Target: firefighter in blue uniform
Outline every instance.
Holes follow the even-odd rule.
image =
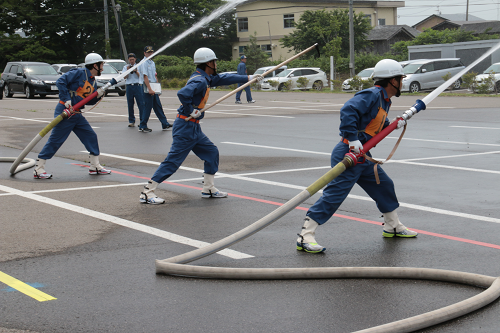
[[[377,167],[380,184],[377,184],[374,169],[374,162],[368,161],[349,168],[329,183],[325,188],[321,197],[308,211],[300,234],[297,240],[297,250],[301,250],[311,253],[321,253],[326,249],[315,241],[315,229],[329,220],[348,195],[352,188],[357,183],[376,203],[378,208],[384,217],[383,237],[401,237],[408,238],[417,236],[417,232],[407,229],[399,220],[396,210],[399,206],[395,191],[393,182],[380,166]],[[365,143],[389,124],[387,116],[391,102],[390,98],[394,96],[399,97],[404,75],[401,65],[396,61],[389,59],[378,61],[375,67],[373,77],[376,83],[374,87],[360,91],[343,106],[340,112],[340,132],[341,140],[335,147],[331,156],[331,163],[332,167],[338,164],[350,150],[359,153]],[[398,129],[405,125],[405,120],[398,120]]]
[[[194,62],[197,66],[197,70],[190,77],[185,87],[179,90],[177,95],[182,105],[178,109],[178,114],[174,122],[172,134],[173,140],[170,151],[140,195],[140,202],[147,204],[163,204],[165,200],[155,195],[154,191],[158,185],[176,172],[191,150],[204,162],[204,185],[201,194],[201,198],[227,198],[227,193],[218,190],[214,185],[214,175],[218,171],[219,155],[218,149],[202,131],[199,122],[205,116],[201,111],[205,106],[209,96],[210,87],[226,85],[237,83],[247,83],[253,76],[230,74],[217,75],[216,55],[210,48],[199,48],[194,55]],[[256,75],[258,81],[263,80],[262,75]],[[193,118],[186,121],[189,116]]]
[[[95,105],[105,92],[96,86],[95,76],[99,76],[103,69],[103,59],[99,54],[91,53],[85,57],[85,68],[79,68],[71,70],[60,77],[56,82],[59,92],[59,96],[60,100],[55,109],[54,116],[56,117],[63,112],[67,113],[69,117],[58,124],[54,127],[47,142],[39,154],[34,172],[34,179],[48,179],[53,176],[45,171],[45,166],[46,160],[51,159],[73,131],[75,133],[90,154],[90,161],[91,165],[89,171],[90,175],[108,174],[112,172],[105,169],[99,164],[99,149],[97,135],[83,115],[79,111],[85,107],[78,109],[73,109],[73,105],[75,105],[91,94],[97,89],[98,95],[86,104],[91,105]]]

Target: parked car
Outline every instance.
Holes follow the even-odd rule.
[[[4,82],[1,78],[0,80],[0,100],[3,99],[3,88]]]
[[[63,74],[74,68],[77,68],[77,65],[75,64],[53,64],[52,66],[59,74]]]
[[[58,89],[55,83],[60,76],[53,67],[46,63],[40,62],[20,62],[8,62],[1,76],[1,78],[4,82],[3,90],[6,97],[12,97],[15,93],[25,94],[26,98],[33,98],[37,93],[42,99],[48,95],[58,95]]]
[[[294,68],[290,69],[286,69],[272,78],[264,79],[261,83],[261,90],[283,90],[285,86],[285,82],[291,81],[291,90],[306,89],[311,89],[322,90],[324,86],[327,86],[328,84],[326,73],[318,68]],[[300,77],[304,77],[309,80],[305,87],[299,87],[297,82]],[[269,80],[273,80],[278,81],[278,87],[273,87],[269,82]]]
[[[362,80],[372,80],[372,76],[374,71],[374,68],[368,68],[359,72],[356,76],[357,76]],[[348,78],[350,79],[346,79],[342,84],[342,90],[345,91],[351,91],[353,90],[350,85],[352,78]]]
[[[404,67],[403,71],[406,76],[403,80],[403,86],[401,91],[417,92],[421,90],[436,88],[445,82],[443,78],[447,73],[454,75],[461,71],[465,67],[461,62],[459,58],[444,58],[442,59],[438,59],[424,60],[411,63]],[[462,80],[458,79],[453,85],[454,90],[460,88]]]
[[[282,72],[287,69],[287,66],[285,65],[274,71],[265,76],[265,78],[275,77],[278,74]],[[254,75],[261,74],[265,73],[266,72],[275,67],[276,66],[266,66],[268,67],[264,67],[257,69],[254,73]]]
[[[492,73],[494,80],[493,84],[490,88],[491,91],[495,90],[500,93],[500,61],[499,63],[495,63],[488,67],[483,73],[476,76],[475,80],[476,84],[482,84],[484,79],[487,79]]]
[[[119,59],[104,59],[104,62],[110,65],[115,68],[118,72],[120,75],[122,72],[122,70],[125,65],[128,63],[123,60]]]
[[[100,76],[96,76],[97,88],[99,88],[103,86],[107,83],[112,79],[117,77],[120,75],[116,69],[112,66],[106,63],[105,62],[103,66],[103,70]],[[120,96],[124,96],[126,93],[126,84],[124,78],[115,85],[106,90],[105,94],[107,97],[108,93],[115,92]],[[84,68],[86,64],[80,63],[78,67]]]

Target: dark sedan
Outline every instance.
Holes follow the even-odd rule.
[[[57,95],[59,92],[55,83],[60,76],[53,67],[46,63],[38,62],[8,62],[1,76],[1,78],[4,82],[3,92],[6,97],[12,97],[15,93],[24,94],[28,98],[34,98],[34,96],[38,94],[42,99],[48,95]]]

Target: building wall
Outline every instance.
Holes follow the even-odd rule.
[[[311,1],[302,3],[278,2],[258,1],[247,4],[243,4],[237,7],[236,15],[238,19],[248,18],[248,31],[239,31],[239,26],[237,33],[238,41],[234,43],[232,53],[233,59],[238,59],[240,55],[244,53],[241,47],[248,45],[250,35],[256,36],[258,45],[271,45],[272,55],[273,60],[286,59],[292,56],[295,53],[289,53],[290,50],[281,46],[279,40],[292,32],[296,28],[284,28],[284,14],[294,14],[294,22],[298,22],[302,13],[307,10],[332,9],[348,9],[348,3],[344,2],[339,6],[324,6],[324,3],[319,4],[315,4]],[[370,15],[372,26],[378,25],[378,19],[385,19],[385,25],[392,25],[397,24],[397,7],[355,7],[353,12],[358,13],[362,12],[367,15]],[[404,1],[390,2],[381,2],[386,6],[404,6]],[[374,0],[374,4],[378,3]]]
[[[418,59],[427,59],[450,58],[460,58],[463,64],[467,66],[472,63],[492,47],[498,44],[500,40],[486,40],[445,44],[421,45],[408,47],[409,55],[409,60]],[[500,62],[500,50],[497,50],[474,67],[472,69],[473,72],[481,73],[489,66],[494,63]]]
[[[421,24],[414,26],[414,28],[420,31],[422,31],[427,28],[431,28],[436,25],[446,20],[443,19],[438,17],[434,17],[426,21]],[[405,24],[403,21],[401,24]]]

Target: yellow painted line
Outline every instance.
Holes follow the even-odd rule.
[[[53,297],[33,287],[32,287],[25,283],[0,271],[0,281],[17,290],[41,302],[46,301],[53,300],[57,299]]]

